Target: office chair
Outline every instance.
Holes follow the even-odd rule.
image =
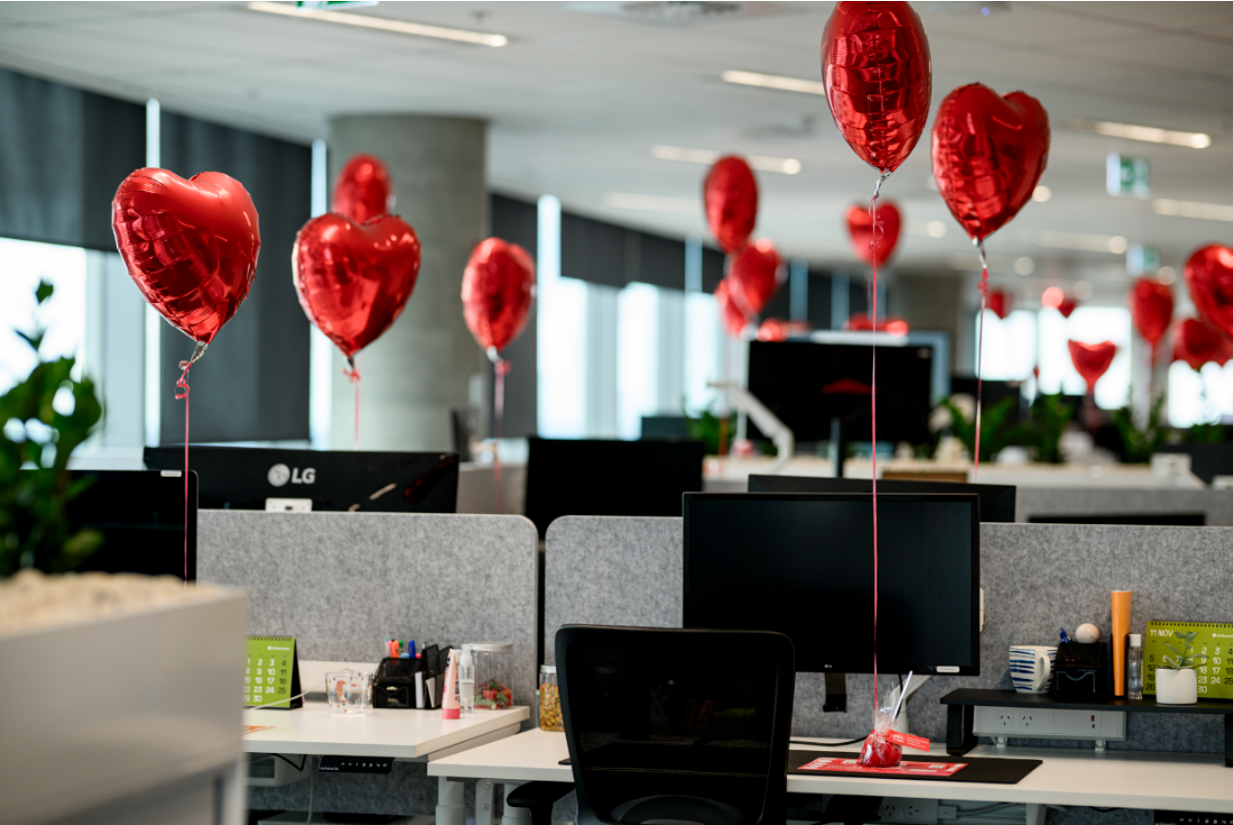
[[[786,812],[786,764],[795,684],[794,655],[791,641],[783,634],[760,631],[723,631],[564,626],[556,634],[556,655],[562,711],[578,802],[577,825],[637,825],[650,821],[696,822],[705,825],[779,825]],[[561,783],[528,783],[511,794],[508,804],[532,808],[532,822],[550,813],[551,803],[570,789]]]

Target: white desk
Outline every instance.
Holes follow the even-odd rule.
[[[967,756],[1041,759],[1043,763],[1017,784],[946,782],[855,777],[788,775],[788,792],[807,794],[834,794],[1018,803],[1036,807],[1041,818],[1044,804],[1233,813],[1233,768],[1226,768],[1219,754],[1188,754],[1048,748],[998,748],[981,744]],[[492,825],[491,806],[494,784],[503,784],[510,788],[529,781],[573,782],[571,768],[557,764],[569,755],[564,735],[534,729],[513,737],[429,763],[428,774],[442,780],[477,779],[476,825]],[[530,820],[528,811],[508,808],[502,825],[522,825]],[[936,745],[933,752],[941,762],[946,759],[944,745]],[[461,820],[442,820],[439,808],[438,825],[457,825]]]

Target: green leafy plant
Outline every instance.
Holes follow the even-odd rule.
[[[1020,435],[1020,427],[1009,420],[1015,409],[1017,401],[1014,397],[1007,397],[990,406],[984,408],[981,414],[980,439],[980,461],[989,461],[1005,447],[1014,444]],[[969,420],[952,400],[948,399],[941,404],[950,412],[951,418],[950,428],[954,436],[962,442],[970,455],[975,455],[976,428],[975,420]]]
[[[1165,399],[1163,393],[1156,398],[1151,407],[1146,425],[1141,429],[1134,424],[1132,411],[1129,405],[1113,412],[1113,420],[1123,442],[1124,458],[1125,463],[1147,463],[1156,452],[1165,444],[1170,432],[1169,427],[1161,421],[1161,413]]]
[[[1034,401],[1030,408],[1029,422],[1023,436],[1023,445],[1034,450],[1035,460],[1039,462],[1059,464],[1065,462],[1060,447],[1061,438],[1074,413],[1073,409],[1063,401],[1061,392],[1053,395],[1039,395]]]
[[[695,415],[690,413],[686,405],[681,405],[690,437],[704,442],[706,455],[718,455],[721,436],[721,419],[708,408]],[[737,424],[737,414],[731,413],[727,420],[726,432],[724,433],[725,447],[729,447],[735,436]]]
[[[1218,422],[1201,422],[1182,432],[1182,440],[1187,443],[1217,444],[1226,442],[1226,435],[1224,425]]]
[[[1166,654],[1162,655],[1163,666],[1169,669],[1180,670],[1194,667],[1194,659],[1206,659],[1206,656],[1195,656],[1193,652],[1193,643],[1198,634],[1197,630],[1183,634],[1174,630],[1173,636],[1181,640],[1181,650],[1166,641],[1163,644],[1175,653],[1175,657],[1171,657]]]
[[[88,486],[88,481],[71,483],[67,465],[70,454],[89,434],[101,417],[101,405],[90,379],[75,380],[71,375],[76,361],[68,356],[46,361],[40,357],[30,375],[0,397],[0,577],[10,576],[20,568],[33,568],[48,572],[61,572],[73,569],[102,543],[102,535],[94,530],[71,531],[66,520],[66,503]],[[17,332],[38,356],[46,331],[40,316],[54,289],[49,283],[41,282],[35,292],[38,308],[33,333]]]

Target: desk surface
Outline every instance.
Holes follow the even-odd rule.
[[[248,753],[265,753],[389,757],[404,759],[436,758],[469,747],[512,736],[529,716],[529,708],[524,706],[492,711],[477,711],[458,720],[443,720],[440,710],[411,710],[375,709],[366,717],[331,717],[326,702],[306,702],[303,708],[290,710],[250,709],[244,711],[243,722],[245,726],[271,727],[267,730],[255,730],[242,736],[243,750]]]
[[[982,745],[970,752],[968,756],[1042,759],[1042,764],[1016,785],[850,777],[788,775],[788,791],[794,793],[867,795],[936,798],[959,801],[979,801],[1218,812],[1233,813],[1233,769],[1223,767],[1223,757],[1215,754],[1183,754],[1109,750],[1101,754],[1089,749],[1031,748],[998,748]],[[479,778],[514,781],[547,781],[572,782],[571,768],[557,764],[568,755],[564,734],[533,730],[429,763],[428,775],[456,778]],[[947,759],[943,746],[933,748],[940,761]],[[824,748],[826,740],[816,740]]]

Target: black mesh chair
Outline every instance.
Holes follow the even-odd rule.
[[[773,632],[646,629],[565,625],[556,634],[556,656],[563,717],[578,800],[578,825],[637,825],[653,821],[696,822],[705,825],[771,825],[784,822],[786,807],[786,766],[795,680],[793,647],[787,636]],[[513,797],[514,805],[537,796],[530,787]]]

